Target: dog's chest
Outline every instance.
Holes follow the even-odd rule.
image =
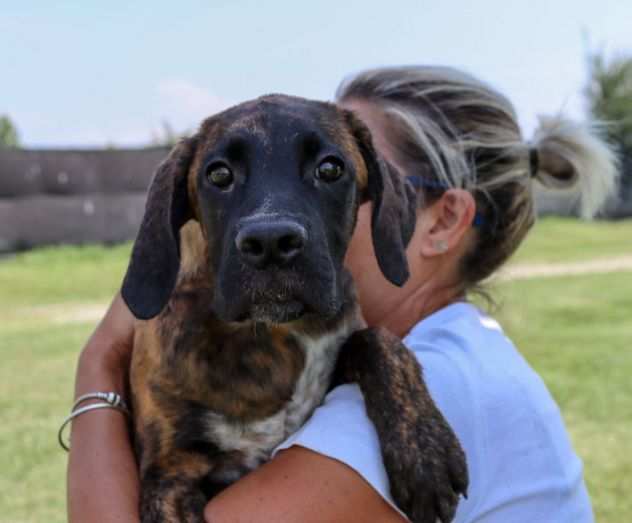
[[[272,450],[300,427],[322,401],[329,386],[340,347],[353,330],[350,325],[344,324],[335,331],[316,337],[303,336],[298,339],[298,344],[304,353],[304,366],[297,380],[292,396],[278,412],[264,418],[242,423],[227,420],[223,415],[210,411],[206,415],[207,437],[224,452],[231,453],[235,451],[240,458],[237,466],[222,468],[221,477],[215,479],[225,481],[233,481],[243,474],[269,459]]]

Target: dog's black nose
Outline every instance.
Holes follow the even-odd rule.
[[[275,222],[263,222],[246,224],[241,227],[236,237],[236,245],[243,259],[250,265],[260,269],[264,268],[270,264],[286,265],[298,256],[303,250],[307,241],[307,232],[303,226],[291,221],[279,221]]]

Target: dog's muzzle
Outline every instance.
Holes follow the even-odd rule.
[[[236,247],[243,262],[252,267],[261,270],[273,265],[281,267],[287,267],[304,251],[308,238],[306,229],[298,223],[287,220],[247,223],[240,228],[235,240]]]
[[[229,241],[218,272],[218,294],[215,302],[216,312],[227,321],[252,321],[270,323],[282,323],[294,321],[308,314],[318,314],[323,317],[330,317],[340,306],[337,279],[329,253],[325,236],[316,229],[307,227],[304,222],[292,216],[278,214],[243,218],[236,225],[232,237]]]

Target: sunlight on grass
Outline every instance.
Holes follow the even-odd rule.
[[[586,481],[594,503],[598,521],[615,523],[624,514],[632,515],[632,499],[624,494],[632,489],[632,454],[624,451],[632,437],[632,328],[632,272],[523,281],[504,283],[496,292],[501,304],[496,314],[508,333],[535,369],[539,372],[560,405],[577,451],[584,461]]]
[[[514,264],[553,262],[569,262],[628,255],[632,255],[632,220],[613,222],[596,221],[588,222],[571,219],[550,217],[537,221],[529,235],[512,260]]]
[[[106,305],[120,286],[131,244],[114,247],[67,247],[43,249],[0,260],[0,352],[4,358],[0,371],[0,449],[0,493],[0,523],[65,522],[65,477],[66,455],[56,445],[56,429],[70,407],[76,357],[94,326],[94,321],[82,323],[77,311]],[[600,523],[612,523],[627,520],[632,513],[632,455],[628,450],[632,436],[632,272],[613,273],[496,283],[491,290],[499,305],[494,313],[534,368],[539,372],[558,401],[577,450],[584,461],[586,478]],[[562,262],[632,254],[632,222],[587,224],[568,220],[550,219],[541,221],[516,257],[515,263]],[[58,319],[66,308],[78,316],[71,322]]]
[[[71,403],[75,359],[93,326],[89,325],[51,327],[47,324],[29,325],[21,329],[17,326],[7,329],[3,323],[0,327],[0,348],[4,361],[0,369],[0,410],[2,417],[0,428],[0,468],[4,471],[0,475],[0,521],[9,523],[65,522],[65,469],[67,456],[59,447],[56,440],[56,432],[60,422],[67,413]]]
[[[101,300],[110,301],[114,293],[120,286],[132,245],[127,243],[113,247],[89,246],[78,247],[70,246],[45,248],[18,254],[0,261],[0,296],[9,298],[11,307],[26,305],[30,306],[53,303],[97,301]],[[0,307],[9,305],[3,298],[0,302]]]

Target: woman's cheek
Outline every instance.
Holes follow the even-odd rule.
[[[379,271],[373,248],[370,223],[370,217],[371,207],[368,203],[360,206],[358,214],[356,226],[350,242],[345,260],[345,265],[351,272],[356,282],[372,273],[376,269]]]

